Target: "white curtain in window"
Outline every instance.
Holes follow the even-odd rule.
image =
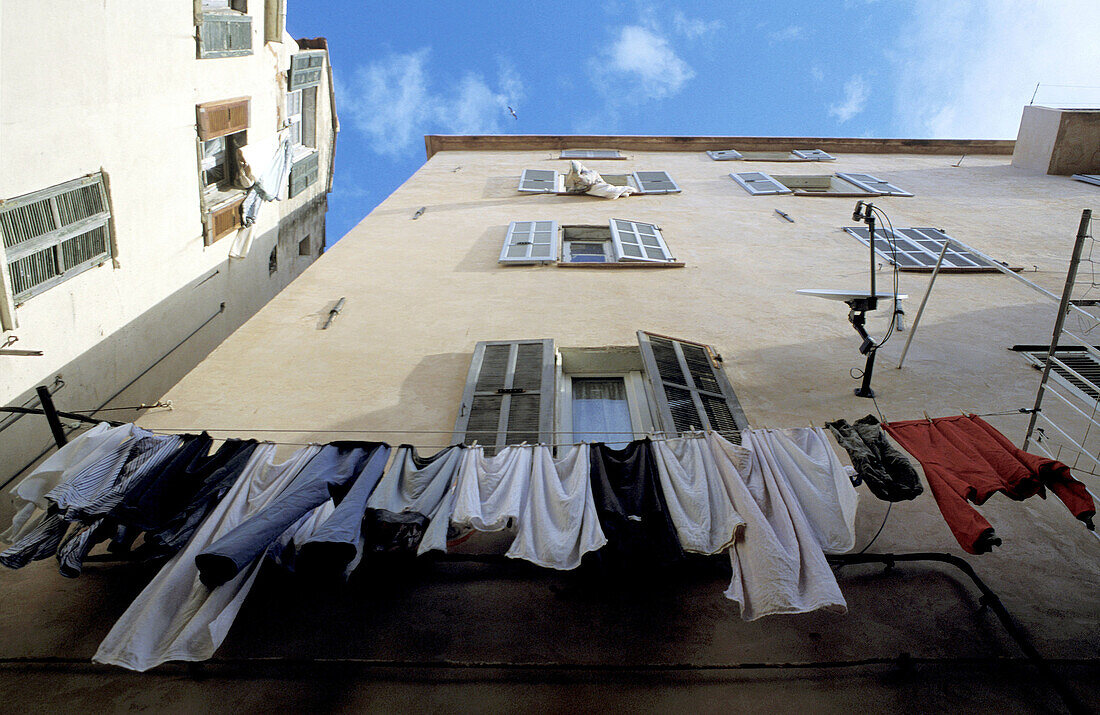
[[[572,378],[572,408],[573,436],[576,441],[603,442],[616,447],[624,446],[631,441],[633,429],[623,378]]]

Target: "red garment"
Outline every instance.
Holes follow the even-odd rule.
[[[1072,476],[1069,467],[1060,462],[1022,451],[988,423],[973,414],[932,419],[882,423],[886,431],[908,452],[921,463],[931,490],[944,517],[961,546],[969,553],[978,554],[989,550],[1001,541],[995,538],[993,528],[969,502],[980,506],[994,493],[1001,492],[1018,501],[1038,494],[1045,499],[1045,488],[1049,488],[1088,529],[1093,529],[1094,502],[1086,487]]]

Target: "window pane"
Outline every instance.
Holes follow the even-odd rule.
[[[572,378],[572,391],[573,436],[576,441],[604,442],[614,447],[623,447],[633,439],[633,428],[623,378]]]

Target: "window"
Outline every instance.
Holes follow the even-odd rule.
[[[1097,185],[1100,185],[1100,174],[1074,174],[1071,178],[1081,181]]]
[[[560,155],[560,159],[593,159],[616,160],[627,159],[617,150],[568,149],[562,149]]]
[[[887,229],[875,228],[875,248],[877,253],[903,271],[928,272],[933,270],[945,241],[951,237],[936,228],[907,228],[897,229],[892,233]],[[998,272],[998,268],[988,261],[975,254],[951,245],[945,253],[940,272]],[[869,230],[865,227],[848,227],[844,230],[865,245],[869,245]]]
[[[287,114],[294,153],[289,180],[289,197],[297,196],[319,180],[319,157],[316,147],[317,99],[326,53],[322,50],[299,52],[292,56],[290,70],[288,75]]]
[[[294,91],[309,87],[314,87],[320,84],[324,65],[325,51],[321,50],[315,50],[296,53],[291,59],[291,66],[288,78],[288,91]]]
[[[910,196],[914,195],[890,183],[865,173],[838,173],[830,175],[771,175],[761,172],[733,172],[729,175],[752,195],[793,194],[803,196],[874,196],[879,195]]]
[[[508,264],[526,264],[558,262],[560,266],[580,266],[597,264],[625,267],[633,265],[682,266],[671,254],[659,228],[653,224],[623,219],[611,219],[607,225],[567,226],[560,228],[555,221],[526,221],[512,222],[507,231],[498,262]],[[559,261],[559,239],[561,244]]]
[[[90,268],[103,264],[112,256],[112,242],[109,221],[111,215],[103,174],[97,173],[43,190],[9,199],[0,204],[0,234],[3,238],[4,264],[8,284],[4,292],[10,291],[8,300],[0,293],[0,301],[17,304]],[[5,325],[4,329],[13,329],[14,325]]]
[[[1086,404],[1100,401],[1100,360],[1097,356],[1100,352],[1100,348],[1093,348],[1093,353],[1083,346],[1060,346],[1054,353],[1050,374],[1050,378]],[[1044,368],[1049,351],[1049,346],[1029,345],[1016,345],[1012,349],[1022,353],[1027,360],[1040,370]]]
[[[252,55],[252,37],[251,18],[247,13],[247,0],[202,0],[201,13],[196,19],[199,58],[216,58]]]
[[[554,340],[487,341],[476,344],[456,422],[453,442],[471,444],[476,441],[492,452],[508,444],[595,441],[618,445],[657,430],[674,435],[691,430],[714,429],[735,442],[746,425],[744,414],[713,350],[709,346],[639,331],[637,346],[555,349]]]
[[[316,111],[317,87],[315,86],[288,92],[286,97],[287,111],[291,142],[294,149],[294,156],[296,160],[304,157],[316,148]]]
[[[311,242],[311,236],[307,235],[298,243],[298,256],[308,256],[312,255],[310,244]]]
[[[610,184],[631,186],[638,194],[657,194],[678,193],[682,191],[668,173],[663,171],[639,171],[625,174],[607,174],[601,173],[601,177]],[[517,190],[526,193],[543,193],[572,194],[564,189],[564,174],[552,169],[524,169]]]
[[[239,228],[241,224],[240,206],[243,202],[244,192],[235,186],[238,172],[238,149],[247,143],[247,131],[250,119],[250,98],[238,98],[196,105],[196,110],[199,141],[199,170],[203,188],[202,203],[205,245],[209,245]]]
[[[706,152],[712,160],[719,161],[739,160],[748,161],[797,162],[810,161],[834,161],[835,157],[819,149],[809,149],[786,151],[766,151],[740,152],[731,149],[727,150],[712,150]]]

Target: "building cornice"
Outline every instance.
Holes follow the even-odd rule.
[[[696,152],[734,148],[740,151],[769,151],[813,148],[832,153],[881,154],[918,154],[941,155],[967,154],[986,155],[1012,155],[1015,140],[860,138],[788,137],[596,135],[425,135],[427,159],[441,151],[512,151],[578,149],[614,149],[640,151],[691,151]]]

